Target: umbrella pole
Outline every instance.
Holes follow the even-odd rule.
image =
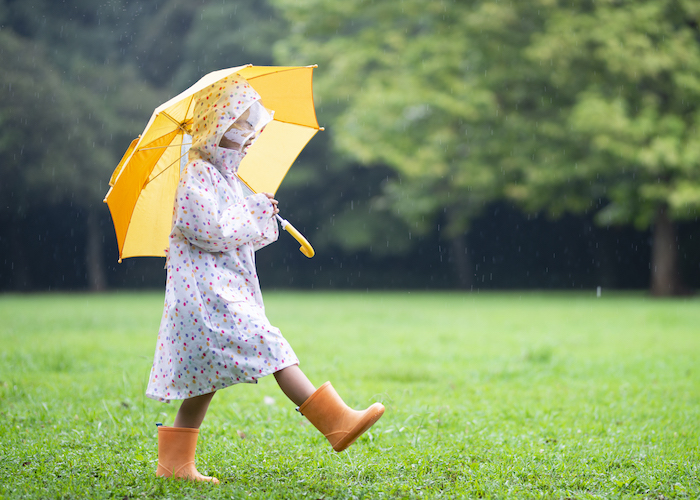
[[[306,257],[311,258],[315,255],[315,251],[306,238],[291,224],[287,220],[282,218],[278,213],[276,216],[281,225],[281,227],[297,240],[301,244],[300,250]]]

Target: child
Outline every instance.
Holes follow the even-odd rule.
[[[328,381],[317,390],[300,369],[296,355],[278,329],[271,325],[266,317],[253,252],[277,240],[278,232],[275,216],[278,202],[269,194],[257,194],[245,197],[235,173],[247,149],[265,125],[272,120],[272,114],[262,106],[259,96],[242,77],[234,75],[197,93],[189,161],[178,184],[168,253],[165,303],[146,396],[163,401],[183,400],[172,427],[158,426],[158,460],[157,475],[218,483],[218,479],[201,475],[193,464],[199,428],[216,391],[238,383],[256,383],[259,378],[272,374],[285,394],[317,429],[325,435],[336,451],[343,451],[382,416],[385,408],[378,402],[363,411],[355,411],[346,406]]]

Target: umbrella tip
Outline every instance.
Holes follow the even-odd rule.
[[[325,131],[325,127],[319,127],[319,129],[317,130],[321,131]]]

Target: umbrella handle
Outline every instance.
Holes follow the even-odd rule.
[[[301,244],[300,250],[306,257],[311,258],[315,255],[315,251],[306,238],[291,224],[289,222],[278,215],[276,215],[283,229],[288,232],[292,236]]]

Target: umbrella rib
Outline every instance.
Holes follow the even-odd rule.
[[[156,179],[167,170],[171,168],[175,163],[180,162],[183,157],[189,153],[185,151],[185,153],[181,155],[175,160],[164,168],[155,176],[147,181],[144,185],[144,187],[149,184]],[[177,125],[178,128],[185,134],[189,135],[189,131],[188,131],[176,120],[166,112],[161,112],[161,114]],[[182,147],[182,145],[168,145],[166,146],[152,147],[148,148],[144,148],[140,149],[141,151],[155,149],[164,149],[170,147]]]
[[[275,119],[272,121],[275,121],[279,123],[294,125],[305,128],[315,129],[317,130],[324,131],[325,129],[324,127],[316,126],[316,127],[295,122],[282,120]]]
[[[179,129],[183,131],[184,133],[189,135],[189,133],[182,125],[179,121],[175,119],[165,112],[164,111],[159,114],[161,114],[170,120],[177,125]]]
[[[160,146],[143,148],[139,148],[138,151],[142,151],[158,149],[163,149],[173,147],[182,147],[182,145],[175,144],[171,144],[171,145]]]
[[[149,184],[156,179],[167,170],[171,168],[174,164],[180,161],[184,156],[188,154],[188,152],[186,152],[179,157],[170,164],[164,168],[155,176],[144,184],[144,187]]]

